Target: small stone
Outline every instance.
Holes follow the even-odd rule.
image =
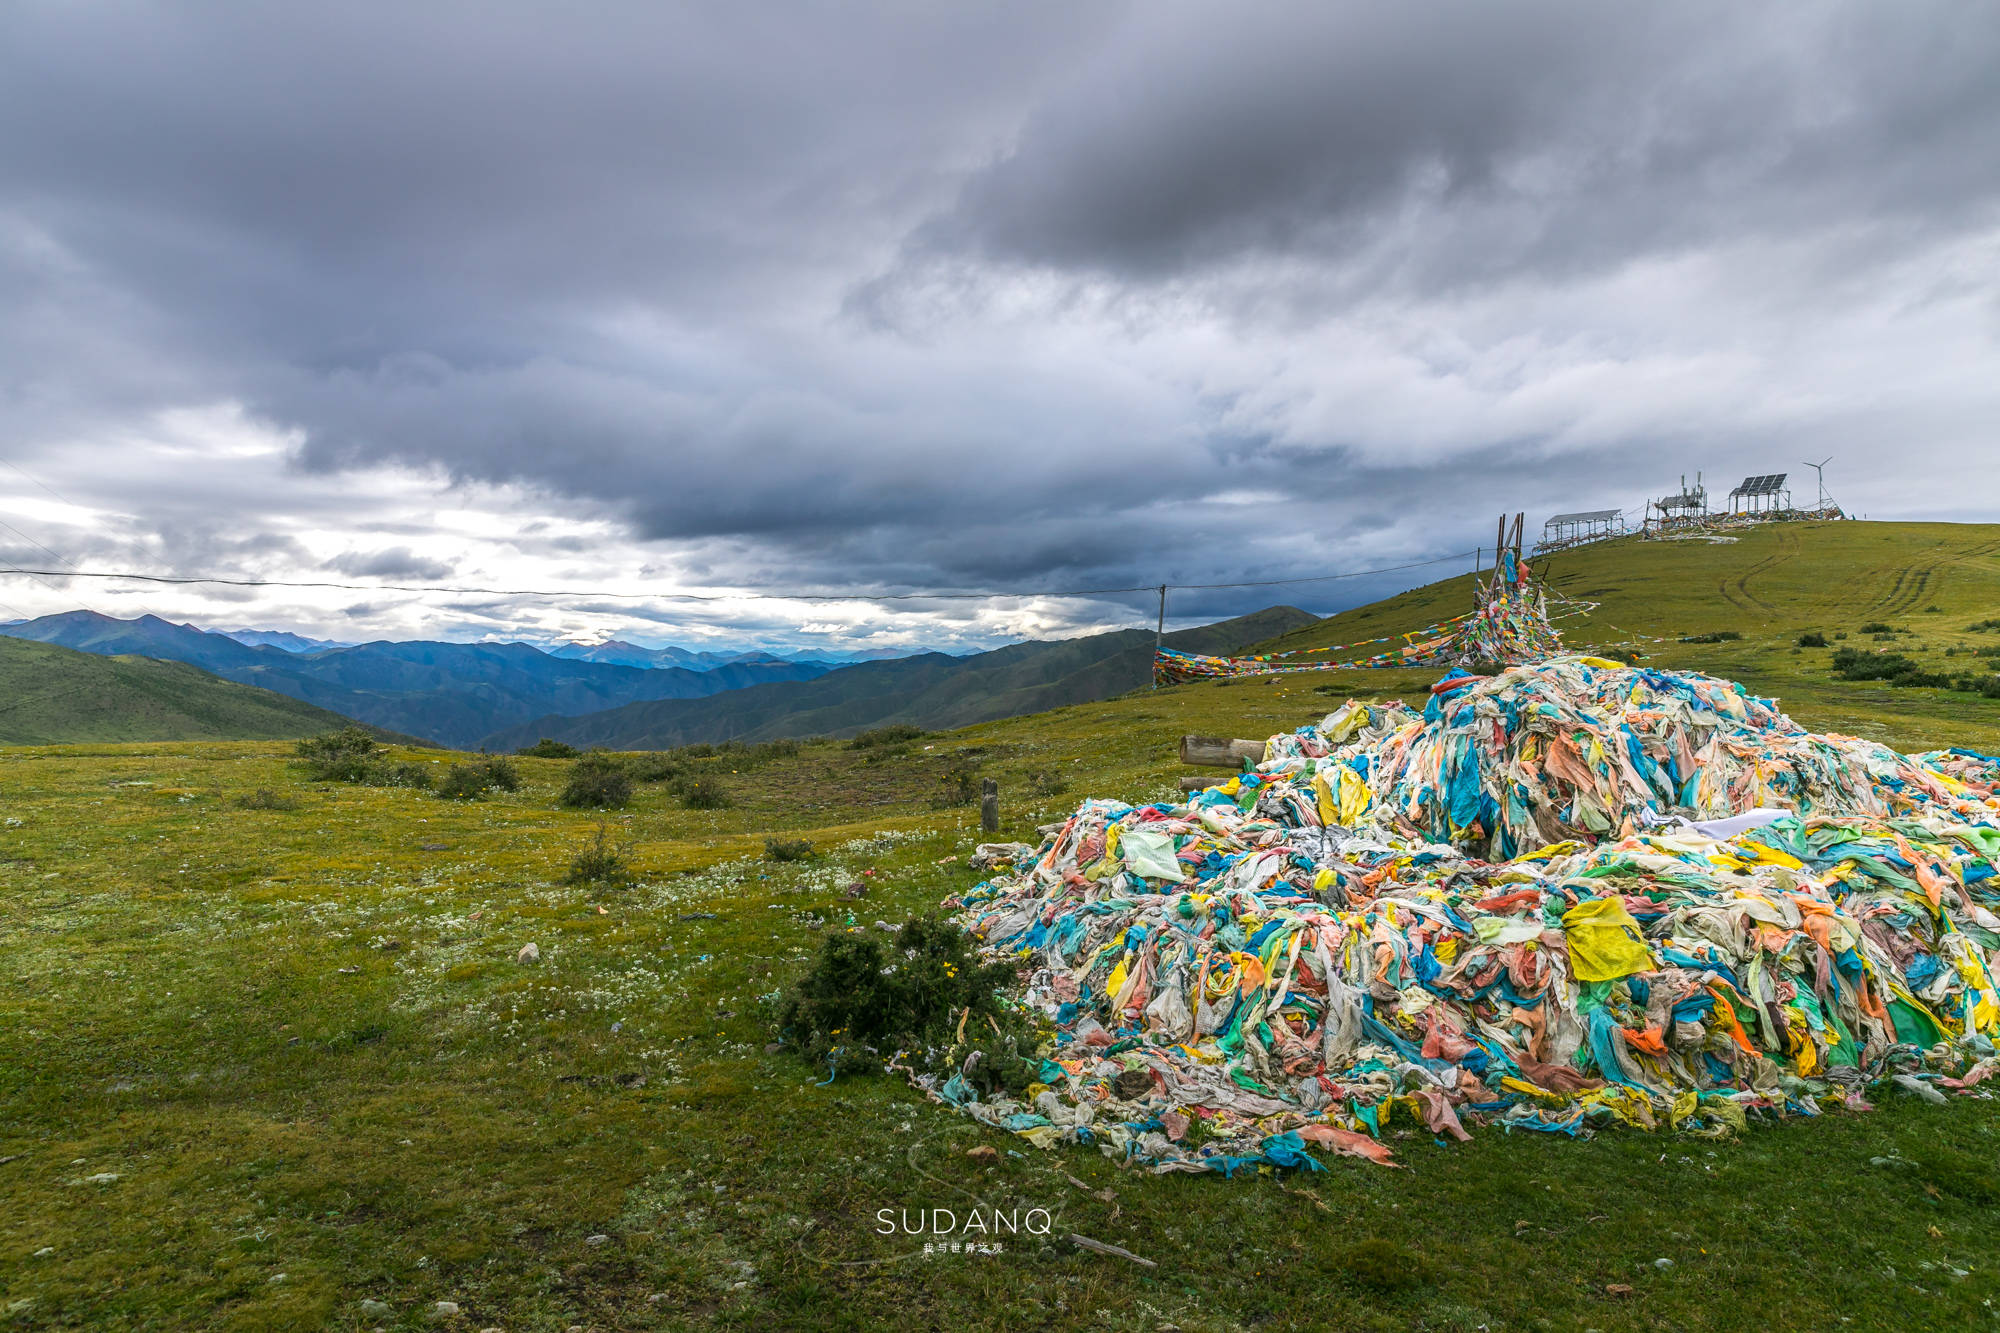
[[[445,1300],[440,1300],[435,1302],[430,1311],[430,1317],[434,1319],[445,1319],[458,1317],[460,1313],[460,1307],[456,1302]]]
[[[273,1275],[267,1279],[267,1284],[279,1284],[284,1283],[287,1279],[288,1275],[282,1271]]]
[[[393,1319],[395,1313],[393,1307],[385,1302],[371,1298],[362,1300],[358,1306],[358,1312],[363,1318],[381,1320]]]
[[[864,898],[867,894],[867,886],[864,880],[856,880],[847,885],[845,892],[845,897],[852,899]]]
[[[104,1172],[85,1177],[85,1183],[102,1185],[113,1183],[120,1179],[120,1173]]]
[[[480,1330],[480,1333],[506,1333],[500,1326],[488,1326]]]
[[[521,964],[526,964],[538,961],[540,957],[540,953],[537,943],[530,942],[522,947],[517,954],[516,961]]]
[[[659,1305],[667,1303],[670,1299],[669,1293],[657,1292],[648,1295],[646,1298],[647,1303],[653,1305]]]
[[[1633,1294],[1634,1288],[1627,1284],[1613,1283],[1607,1285],[1605,1289],[1607,1294],[1615,1298],[1629,1297]]]
[[[593,1247],[605,1245],[609,1242],[610,1238],[607,1234],[600,1233],[591,1235],[585,1238],[585,1244]]]
[[[427,842],[419,844],[419,850],[428,851],[440,851],[448,849],[448,844],[437,842]]]
[[[998,1153],[996,1149],[989,1145],[979,1145],[968,1150],[966,1156],[973,1161],[982,1165],[989,1165],[997,1163]]]
[[[388,939],[380,946],[383,951],[392,951],[399,950],[403,947],[401,941],[397,939]]]
[[[33,1257],[39,1258],[43,1258],[51,1256],[56,1252],[54,1246],[45,1246],[35,1251]]]
[[[1662,1257],[1653,1261],[1653,1266],[1658,1270],[1666,1270],[1674,1267],[1674,1261],[1669,1258]]]

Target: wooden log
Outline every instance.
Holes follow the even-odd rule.
[[[1180,762],[1194,766],[1240,768],[1245,759],[1254,764],[1262,761],[1267,743],[1261,740],[1228,739],[1187,735],[1182,737],[1179,747]]]
[[[999,830],[999,801],[997,780],[990,778],[982,780],[981,813],[981,827],[983,832],[991,834]]]
[[[1189,794],[1203,790],[1229,779],[1204,776],[1184,777],[1179,780],[1179,790],[1185,794]]]

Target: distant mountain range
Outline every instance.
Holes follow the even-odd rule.
[[[649,648],[612,638],[597,644],[563,643],[547,650],[555,657],[653,669],[671,667],[700,671],[735,664],[798,662],[835,666],[909,655],[895,650],[868,650],[845,654],[818,648],[777,653],[757,649],[733,653],[697,652],[669,645],[659,648]]]
[[[102,656],[22,639],[0,638],[0,744],[29,744],[294,738],[348,725],[345,717],[283,695],[222,679],[186,663],[135,656]]]
[[[1111,697],[1142,686],[1150,681],[1154,633],[1128,630],[1052,642],[1026,642],[963,658],[934,653],[842,667],[807,681],[770,683],[699,698],[643,701],[592,714],[543,717],[484,737],[487,749],[513,749],[546,736],[577,745],[599,745],[616,749],[663,749],[691,743],[847,734],[897,722],[938,730]],[[1224,653],[1312,624],[1319,618],[1296,608],[1281,605],[1229,621],[1167,634],[1167,645],[1195,652]]]
[[[376,726],[459,748],[474,747],[485,735],[541,717],[585,714],[640,701],[694,697],[774,682],[808,680],[830,670],[825,664],[782,662],[730,663],[699,671],[671,667],[646,668],[560,658],[526,644],[462,644],[438,642],[379,642],[303,651],[254,644],[150,616],[124,621],[84,610],[0,626],[0,635],[49,643],[101,655],[128,654],[188,663],[232,681],[268,689]]]
[[[290,632],[248,628],[208,631],[223,634],[247,646],[266,646],[278,648],[288,652],[308,652],[332,648],[354,646],[349,642],[308,638]]]

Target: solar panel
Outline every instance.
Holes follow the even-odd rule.
[[[1730,494],[1733,496],[1760,496],[1777,494],[1782,490],[1788,474],[1761,474],[1748,477]]]
[[[1551,526],[1583,522],[1601,522],[1616,519],[1623,511],[1619,509],[1575,512],[1556,515],[1547,520],[1545,526]]]

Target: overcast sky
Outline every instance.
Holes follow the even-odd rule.
[[[1870,517],[1994,519],[2000,507],[2000,7],[1963,0],[1837,3],[1046,4],[209,4],[14,0],[0,17],[0,562],[197,575],[661,592],[1027,590],[1289,578],[1421,561],[1489,543],[1497,511],[1635,507],[1697,469],[1721,485],[1831,455],[1834,495]],[[152,588],[0,577],[0,617],[78,607],[359,638],[637,634],[656,641],[971,646],[1149,619],[1151,597],[818,605]],[[1365,580],[1174,596],[1182,623],[1289,600],[1323,612],[1448,572],[1466,561]]]

